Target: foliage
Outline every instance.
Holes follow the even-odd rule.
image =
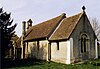
[[[5,51],[9,50],[8,49],[12,47],[12,43],[11,39],[12,35],[16,32],[14,30],[17,25],[18,24],[15,24],[12,26],[13,19],[12,21],[10,17],[11,15],[11,13],[4,12],[2,7],[1,9],[0,7],[0,30],[1,38],[0,36],[1,42],[1,55],[3,59],[5,56]]]

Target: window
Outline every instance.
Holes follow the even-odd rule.
[[[59,42],[57,42],[57,50],[59,50]]]
[[[81,37],[81,51],[82,53],[87,52],[87,48],[86,50],[87,46],[87,42],[88,38],[86,34],[83,34]]]

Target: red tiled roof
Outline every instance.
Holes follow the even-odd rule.
[[[58,26],[62,19],[64,19],[66,17],[64,12],[63,14],[59,16],[46,21],[31,27],[26,33],[25,40],[24,41],[37,39],[42,38],[48,38],[53,32],[57,26]]]
[[[57,40],[68,39],[74,29],[77,24],[79,20],[82,15],[82,13],[80,13],[78,14],[64,19],[59,27],[50,38],[50,40]]]

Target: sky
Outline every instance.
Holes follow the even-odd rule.
[[[100,22],[100,0],[0,0],[0,8],[3,7],[3,10],[9,13],[10,11],[11,13],[11,19],[15,19],[14,20],[12,25],[16,23],[17,23],[17,26],[15,30],[17,35],[20,37],[22,32],[21,33],[22,29],[22,21],[29,21],[27,20],[32,19],[33,23],[33,25],[37,24],[50,19],[60,15],[63,13],[66,13],[67,17],[68,16],[74,15],[82,11],[82,9],[81,9],[83,5],[86,7],[86,12],[89,18],[97,18]]]

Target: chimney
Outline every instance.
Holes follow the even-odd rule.
[[[31,26],[32,28],[32,20],[30,18],[27,22],[27,29],[26,27],[27,31]]]
[[[25,57],[25,44],[24,40],[26,32],[26,22],[24,20],[22,23],[22,31],[21,44],[22,49],[21,58],[24,59]]]
[[[26,32],[26,22],[24,20],[22,23],[22,35],[24,36]]]

